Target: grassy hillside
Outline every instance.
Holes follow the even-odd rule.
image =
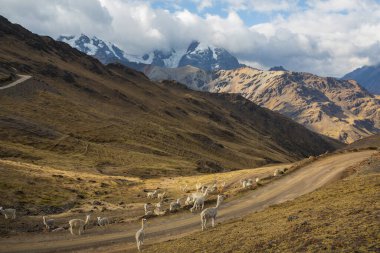
[[[379,206],[380,154],[379,152],[370,159],[347,170],[347,174],[351,176],[291,201],[268,208],[263,211],[255,213],[241,219],[218,225],[214,228],[179,239],[151,246],[147,248],[145,252],[239,252],[376,252],[380,251],[379,234]]]
[[[2,71],[33,75],[33,78],[12,88],[0,91],[0,158],[20,160],[41,165],[50,165],[66,170],[98,173],[108,175],[152,177],[162,175],[186,175],[202,172],[212,172],[257,166],[269,163],[293,161],[311,155],[323,153],[327,150],[333,150],[336,146],[316,134],[278,114],[262,108],[237,95],[199,93],[172,82],[152,83],[142,73],[117,65],[104,66],[98,61],[72,48],[67,44],[55,41],[48,37],[41,37],[31,33],[20,26],[9,23],[5,18],[0,18],[0,63]]]

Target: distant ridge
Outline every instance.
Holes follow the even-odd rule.
[[[275,67],[271,67],[268,71],[288,71],[282,66],[273,66]]]
[[[364,66],[353,71],[343,76],[342,79],[347,80],[351,79],[356,81],[370,92],[374,94],[380,95],[380,64],[376,64],[378,65],[370,66]]]

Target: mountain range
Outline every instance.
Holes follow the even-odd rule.
[[[346,143],[350,143],[367,136],[380,132],[380,100],[365,90],[353,80],[347,81],[334,78],[326,78],[307,73],[286,71],[281,67],[277,67],[272,71],[266,71],[248,67],[243,67],[232,70],[221,70],[210,73],[191,67],[166,70],[158,67],[153,67],[144,73],[150,78],[157,81],[166,79],[178,81],[193,89],[218,93],[237,93],[261,106],[281,113],[314,131]]]
[[[94,36],[91,38],[83,34],[79,36],[72,35],[68,36],[59,36],[56,40],[64,42],[77,49],[100,60],[104,64],[113,63],[118,62],[137,70],[141,70],[147,65],[151,65],[168,68],[183,67],[189,65],[208,71],[212,71],[222,69],[234,69],[243,66],[238,62],[237,58],[232,55],[225,49],[202,43],[198,41],[192,41],[186,50],[177,50],[173,49],[169,50],[153,50],[140,56],[127,53],[111,42],[106,42]]]
[[[347,80],[351,79],[356,81],[370,92],[374,94],[380,95],[380,64],[376,64],[378,65],[368,66],[364,66],[353,71],[343,76],[342,79]]]
[[[237,94],[222,94],[194,91],[174,81],[152,82],[142,73],[117,63],[106,65],[65,43],[58,42],[51,38],[36,35],[22,27],[11,23],[5,17],[0,17],[0,56],[0,71],[2,76],[14,76],[21,74],[32,76],[28,80],[0,91],[0,158],[26,161],[72,171],[83,171],[97,174],[148,177],[196,174],[202,172],[214,172],[254,167],[265,164],[292,161],[333,150],[342,145],[330,139],[321,136],[280,114],[261,107]]]
[[[95,57],[105,64],[112,62],[118,62],[143,72],[153,81],[170,80],[179,82],[194,90],[205,91],[217,93],[238,93],[259,105],[278,112],[319,133],[346,143],[352,142],[380,131],[380,113],[379,100],[352,81],[340,80],[336,78],[327,78],[305,73],[288,71],[282,66],[275,66],[266,71],[243,66],[227,50],[203,44],[197,41],[193,41],[186,51],[177,52],[173,49],[168,52],[155,50],[140,57],[129,55],[111,43],[101,41],[95,37],[91,39],[84,34],[78,37],[72,36],[68,37],[60,36],[57,40],[65,42],[85,53]],[[362,78],[376,79],[376,75],[380,73],[375,67],[355,71],[356,75],[362,73]],[[367,87],[371,92],[379,86],[372,80]],[[364,80],[360,79],[359,82],[368,83]],[[346,75],[345,79],[353,75]]]

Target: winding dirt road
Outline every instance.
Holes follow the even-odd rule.
[[[218,222],[222,222],[228,220],[241,217],[251,212],[261,210],[271,205],[281,203],[295,198],[310,192],[339,178],[344,170],[351,166],[368,158],[375,151],[362,151],[362,152],[339,154],[326,157],[318,160],[304,167],[269,184],[248,193],[239,199],[233,200],[222,205],[218,217]],[[27,236],[17,236],[0,240],[0,252],[97,252],[136,252],[134,239],[134,235],[139,226],[136,222],[132,224],[115,224],[106,230],[98,228],[88,229],[84,235],[80,237],[76,237],[69,235],[67,231],[60,234],[49,233]],[[194,214],[187,212],[181,212],[181,213],[149,220],[146,230],[146,235],[145,244],[147,245],[184,236],[195,231],[200,231],[200,221],[199,214]]]
[[[2,90],[13,87],[33,77],[29,75],[18,75],[19,79],[9,84],[4,86],[0,86],[0,90]]]

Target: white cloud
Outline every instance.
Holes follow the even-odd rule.
[[[248,10],[259,12],[265,12],[284,11],[288,11],[292,9],[296,9],[298,4],[299,0],[223,0],[229,4],[230,9],[235,10]]]
[[[213,6],[213,0],[193,0],[197,5],[197,7],[198,11],[202,11],[207,8],[209,8]]]
[[[227,16],[212,14],[197,14],[183,8],[183,0],[166,0],[161,9],[151,7],[159,0],[42,0],[26,1],[0,0],[0,14],[39,34],[46,34],[55,37],[61,34],[77,34],[81,32],[114,42],[130,53],[142,54],[153,49],[185,48],[194,39],[226,48],[238,57],[241,61],[256,66],[267,67],[282,65],[289,70],[306,71],[323,75],[340,76],[351,70],[364,64],[376,64],[379,60],[380,46],[380,3],[375,0],[309,0],[301,7],[298,0],[247,0],[195,1],[199,11],[206,12],[211,6],[214,10],[221,2],[228,5]],[[270,13],[271,21],[247,27],[239,14],[244,13],[253,17],[259,13]],[[164,8],[169,5],[174,7],[169,11]]]

